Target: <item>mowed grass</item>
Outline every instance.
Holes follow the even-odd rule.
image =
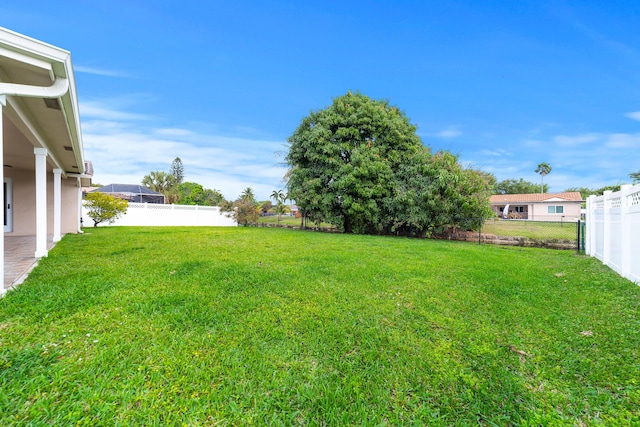
[[[565,251],[470,244],[457,242],[303,232],[297,230],[248,228],[113,228],[87,229],[84,235],[66,235],[19,288],[0,300],[0,425],[151,425],[225,426],[229,425],[388,426],[546,425],[623,426],[640,424],[640,288],[590,258]]]
[[[577,241],[577,224],[574,222],[548,222],[520,220],[509,220],[491,219],[484,222],[481,232],[501,236],[506,236],[521,237],[539,240],[564,240]]]
[[[301,218],[296,218],[295,216],[285,215],[281,215],[279,222],[277,215],[269,215],[267,216],[258,216],[258,224],[276,224],[289,226],[300,227],[301,222]],[[307,221],[307,227],[311,228],[317,226],[325,228],[334,228],[330,223],[324,223],[316,224],[310,221]]]

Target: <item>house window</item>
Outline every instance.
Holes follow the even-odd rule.
[[[524,206],[517,206],[513,208],[515,212],[524,213]]]
[[[548,206],[548,213],[551,214],[560,214],[564,213],[563,209],[565,208],[562,206]]]

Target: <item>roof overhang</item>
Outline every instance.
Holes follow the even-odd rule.
[[[0,96],[6,95],[6,105],[3,109],[4,133],[4,163],[14,168],[30,170],[34,168],[33,148],[46,148],[48,153],[48,167],[62,169],[64,177],[73,174],[88,176],[85,164],[79,112],[75,81],[70,52],[0,27]]]

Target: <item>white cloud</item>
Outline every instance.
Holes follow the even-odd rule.
[[[156,132],[161,135],[176,136],[184,136],[191,135],[194,133],[191,131],[186,129],[172,128],[168,128],[166,129],[157,129]]]
[[[640,111],[635,111],[637,112],[630,112],[625,114],[625,116],[634,120],[636,120],[640,121]]]
[[[442,130],[432,135],[432,136],[443,139],[449,139],[456,138],[462,135],[462,132],[455,128],[451,127]]]
[[[500,157],[509,155],[510,153],[503,149],[496,149],[492,150],[485,149],[481,150],[481,154],[494,157]]]
[[[131,77],[126,73],[122,72],[113,70],[97,68],[77,65],[73,67],[75,72],[91,74],[104,76],[111,77]]]
[[[234,199],[247,187],[252,187],[258,199],[267,199],[272,190],[282,188],[282,180],[287,168],[281,164],[283,159],[275,154],[282,149],[284,141],[222,136],[195,129],[153,127],[152,117],[142,116],[150,120],[140,123],[138,114],[118,110],[111,106],[94,103],[92,112],[106,111],[109,119],[83,121],[83,138],[86,158],[93,162],[95,172],[94,181],[101,184],[118,183],[139,183],[146,174],[153,170],[168,171],[174,157],[180,157],[185,167],[185,180],[197,182],[206,187],[220,190],[226,198]]]
[[[605,145],[610,148],[625,149],[633,149],[637,150],[640,149],[640,133],[634,134],[617,133],[608,135]]]
[[[80,103],[80,110],[81,118],[95,118],[103,120],[150,120],[152,116],[141,114],[128,112],[115,109],[103,103],[96,101],[85,101]]]
[[[581,145],[590,143],[599,140],[599,135],[592,133],[584,134],[572,136],[562,135],[555,136],[552,141],[559,146],[568,147],[573,147]]]

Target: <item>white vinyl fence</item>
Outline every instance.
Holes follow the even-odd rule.
[[[219,207],[203,206],[171,205],[147,203],[132,203],[130,202],[126,213],[110,225],[119,226],[237,226],[236,221],[222,213]],[[93,222],[87,214],[87,209],[83,205],[82,210],[83,225],[87,227],[93,226]],[[110,224],[102,223],[98,226],[108,225]]]
[[[623,185],[618,192],[605,191],[603,196],[591,196],[587,199],[586,220],[586,237],[585,250],[587,254],[595,257],[624,277],[640,285],[640,251],[638,245],[640,241],[640,185]]]

